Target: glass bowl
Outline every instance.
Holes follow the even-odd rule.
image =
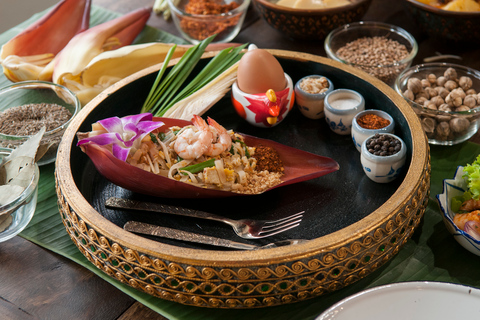
[[[478,119],[480,115],[480,78],[480,72],[471,68],[459,65],[447,63],[428,63],[411,67],[400,74],[395,83],[394,89],[405,98],[419,117],[430,144],[441,145],[454,145],[467,140],[477,132],[478,128]],[[448,68],[456,69],[457,87],[461,77],[469,77],[471,81],[470,89],[464,90],[466,96],[474,92],[477,98],[472,97],[477,101],[476,107],[469,108],[465,108],[465,103],[472,106],[470,102],[466,103],[464,98],[462,104],[456,107],[460,102],[451,102],[447,98],[453,86],[446,83],[441,86],[437,85],[445,81],[444,74]],[[409,79],[413,78],[420,80],[421,86],[421,90],[414,95],[410,95],[411,90],[407,91],[409,84]],[[437,79],[435,83],[431,83],[429,87],[425,80],[428,76],[432,80]],[[427,88],[434,88],[443,100],[443,103],[431,90]],[[447,101],[455,104],[449,108],[443,104]],[[446,91],[441,89],[446,86]],[[418,81],[416,81],[416,87],[418,87]],[[411,83],[412,89],[415,84]]]
[[[31,220],[36,209],[38,188],[38,183],[40,172],[37,164],[35,163],[34,175],[27,188],[15,199],[9,203],[2,205],[0,203],[0,242],[2,242],[12,238],[22,231],[28,224]],[[0,164],[4,158],[9,156],[13,149],[5,148],[0,148]]]
[[[393,25],[377,22],[366,22],[362,21],[344,25],[330,32],[325,39],[324,46],[326,53],[329,58],[355,67],[381,80],[387,84],[393,86],[398,75],[405,69],[411,66],[412,61],[418,52],[418,46],[414,37],[404,29]],[[348,57],[343,54],[339,54],[339,49],[355,44],[357,40],[362,41],[359,47],[370,48],[372,44],[364,44],[362,39],[376,38],[377,37],[385,38],[390,42],[381,41],[383,45],[381,52],[388,60],[383,60],[372,55],[368,63],[358,60],[358,56],[353,54],[351,49],[347,51],[352,55]],[[403,45],[408,53],[405,57],[397,59],[398,48],[394,48],[393,44],[398,46]]]
[[[9,148],[13,149],[24,142],[32,135],[40,130],[40,120],[47,124],[47,129],[42,139],[39,149],[39,153],[45,152],[42,158],[38,161],[38,165],[43,165],[51,163],[55,161],[58,146],[65,130],[73,118],[81,109],[81,105],[75,94],[68,89],[62,86],[48,82],[38,81],[25,81],[12,84],[4,87],[0,89],[0,147]],[[23,125],[22,127],[12,126],[13,120]],[[31,111],[38,112],[35,117]]]
[[[241,28],[251,0],[229,0],[221,1],[222,5],[229,5],[236,2],[239,6],[225,13],[211,14],[194,14],[188,13],[186,7],[190,0],[167,0],[172,14],[172,18],[176,27],[183,37],[191,43],[196,44],[213,35],[217,34],[213,41],[219,43],[230,42],[239,32]]]

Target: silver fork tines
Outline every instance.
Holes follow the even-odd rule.
[[[137,201],[133,200],[117,198],[111,197],[105,203],[106,207],[137,210],[165,213],[211,220],[222,222],[232,226],[236,234],[241,237],[247,239],[255,239],[268,237],[291,229],[298,226],[302,219],[304,211],[299,212],[294,214],[274,221],[264,220],[257,220],[247,219],[235,220],[202,211],[183,208],[161,204]]]
[[[259,228],[258,234],[264,236],[264,237],[274,235],[281,232],[291,229],[299,225],[303,217],[304,210],[302,211],[287,217],[272,221],[259,221],[265,224],[256,226]],[[251,228],[255,228],[255,223],[253,223]],[[255,232],[252,229],[251,232]],[[257,223],[258,224],[258,220]]]

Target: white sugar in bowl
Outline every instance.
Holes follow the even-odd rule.
[[[325,97],[324,106],[325,118],[331,130],[336,133],[342,135],[347,135],[351,134],[352,121],[354,116],[365,109],[365,101],[362,95],[354,90],[346,89],[336,89],[331,92]]]

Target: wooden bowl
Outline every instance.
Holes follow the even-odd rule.
[[[299,9],[276,5],[277,0],[253,0],[254,5],[257,10],[269,25],[289,38],[308,40],[322,40],[327,36],[329,32],[343,25],[356,21],[360,21],[365,14],[371,4],[371,0],[352,0],[352,4],[344,6],[324,9]]]
[[[338,87],[355,89],[363,95],[369,108],[384,109],[395,119],[397,133],[407,145],[407,161],[402,175],[389,184],[376,184],[365,175],[360,164],[360,156],[349,136],[340,136],[332,132],[325,121],[307,119],[295,108],[279,126],[267,129],[252,126],[236,114],[228,94],[206,113],[224,126],[249,135],[270,139],[307,151],[333,158],[340,164],[340,170],[313,180],[279,188],[260,195],[217,199],[179,199],[157,198],[137,194],[114,185],[99,174],[90,160],[76,145],[76,133],[90,130],[91,123],[114,115],[121,116],[138,113],[159,70],[159,65],[144,70],[121,81],[106,90],[85,106],[69,126],[59,147],[55,175],[61,217],[73,241],[88,260],[108,275],[139,290],[160,298],[188,305],[213,308],[257,308],[298,302],[340,289],[367,276],[391,259],[411,236],[424,214],[430,191],[430,157],[428,144],[418,118],[405,100],[383,82],[357,69],[323,57],[280,50],[268,50],[278,58],[285,71],[296,81],[309,74],[324,74]],[[213,212],[233,218],[249,218],[270,219],[305,210],[304,219],[298,227],[265,239],[247,240],[238,238],[230,227],[217,222],[150,213],[108,209],[104,204],[110,196],[152,201]],[[122,227],[129,219],[260,245],[279,240],[301,238],[310,240],[303,244],[251,251],[221,249],[178,241],[138,235],[125,231]],[[204,65],[214,53],[205,54],[198,66]]]
[[[477,45],[480,40],[480,12],[457,12],[444,10],[430,6],[415,0],[405,0],[406,6],[412,17],[420,27],[424,33],[442,42],[467,42],[471,45]]]

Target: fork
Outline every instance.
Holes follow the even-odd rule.
[[[215,246],[219,246],[229,248],[245,250],[253,250],[279,247],[300,244],[309,241],[305,239],[291,239],[281,240],[264,245],[261,246],[240,242],[194,233],[181,230],[164,227],[136,221],[127,221],[124,226],[125,230],[136,233],[171,239],[196,243],[200,243]]]
[[[207,212],[179,207],[160,204],[126,199],[111,197],[105,201],[105,206],[109,208],[116,208],[156,212],[160,212],[177,215],[210,220],[226,223],[232,227],[238,236],[247,239],[256,239],[268,237],[291,229],[298,226],[302,220],[304,211],[299,212],[277,220],[261,220],[245,219],[235,220],[220,216]]]

